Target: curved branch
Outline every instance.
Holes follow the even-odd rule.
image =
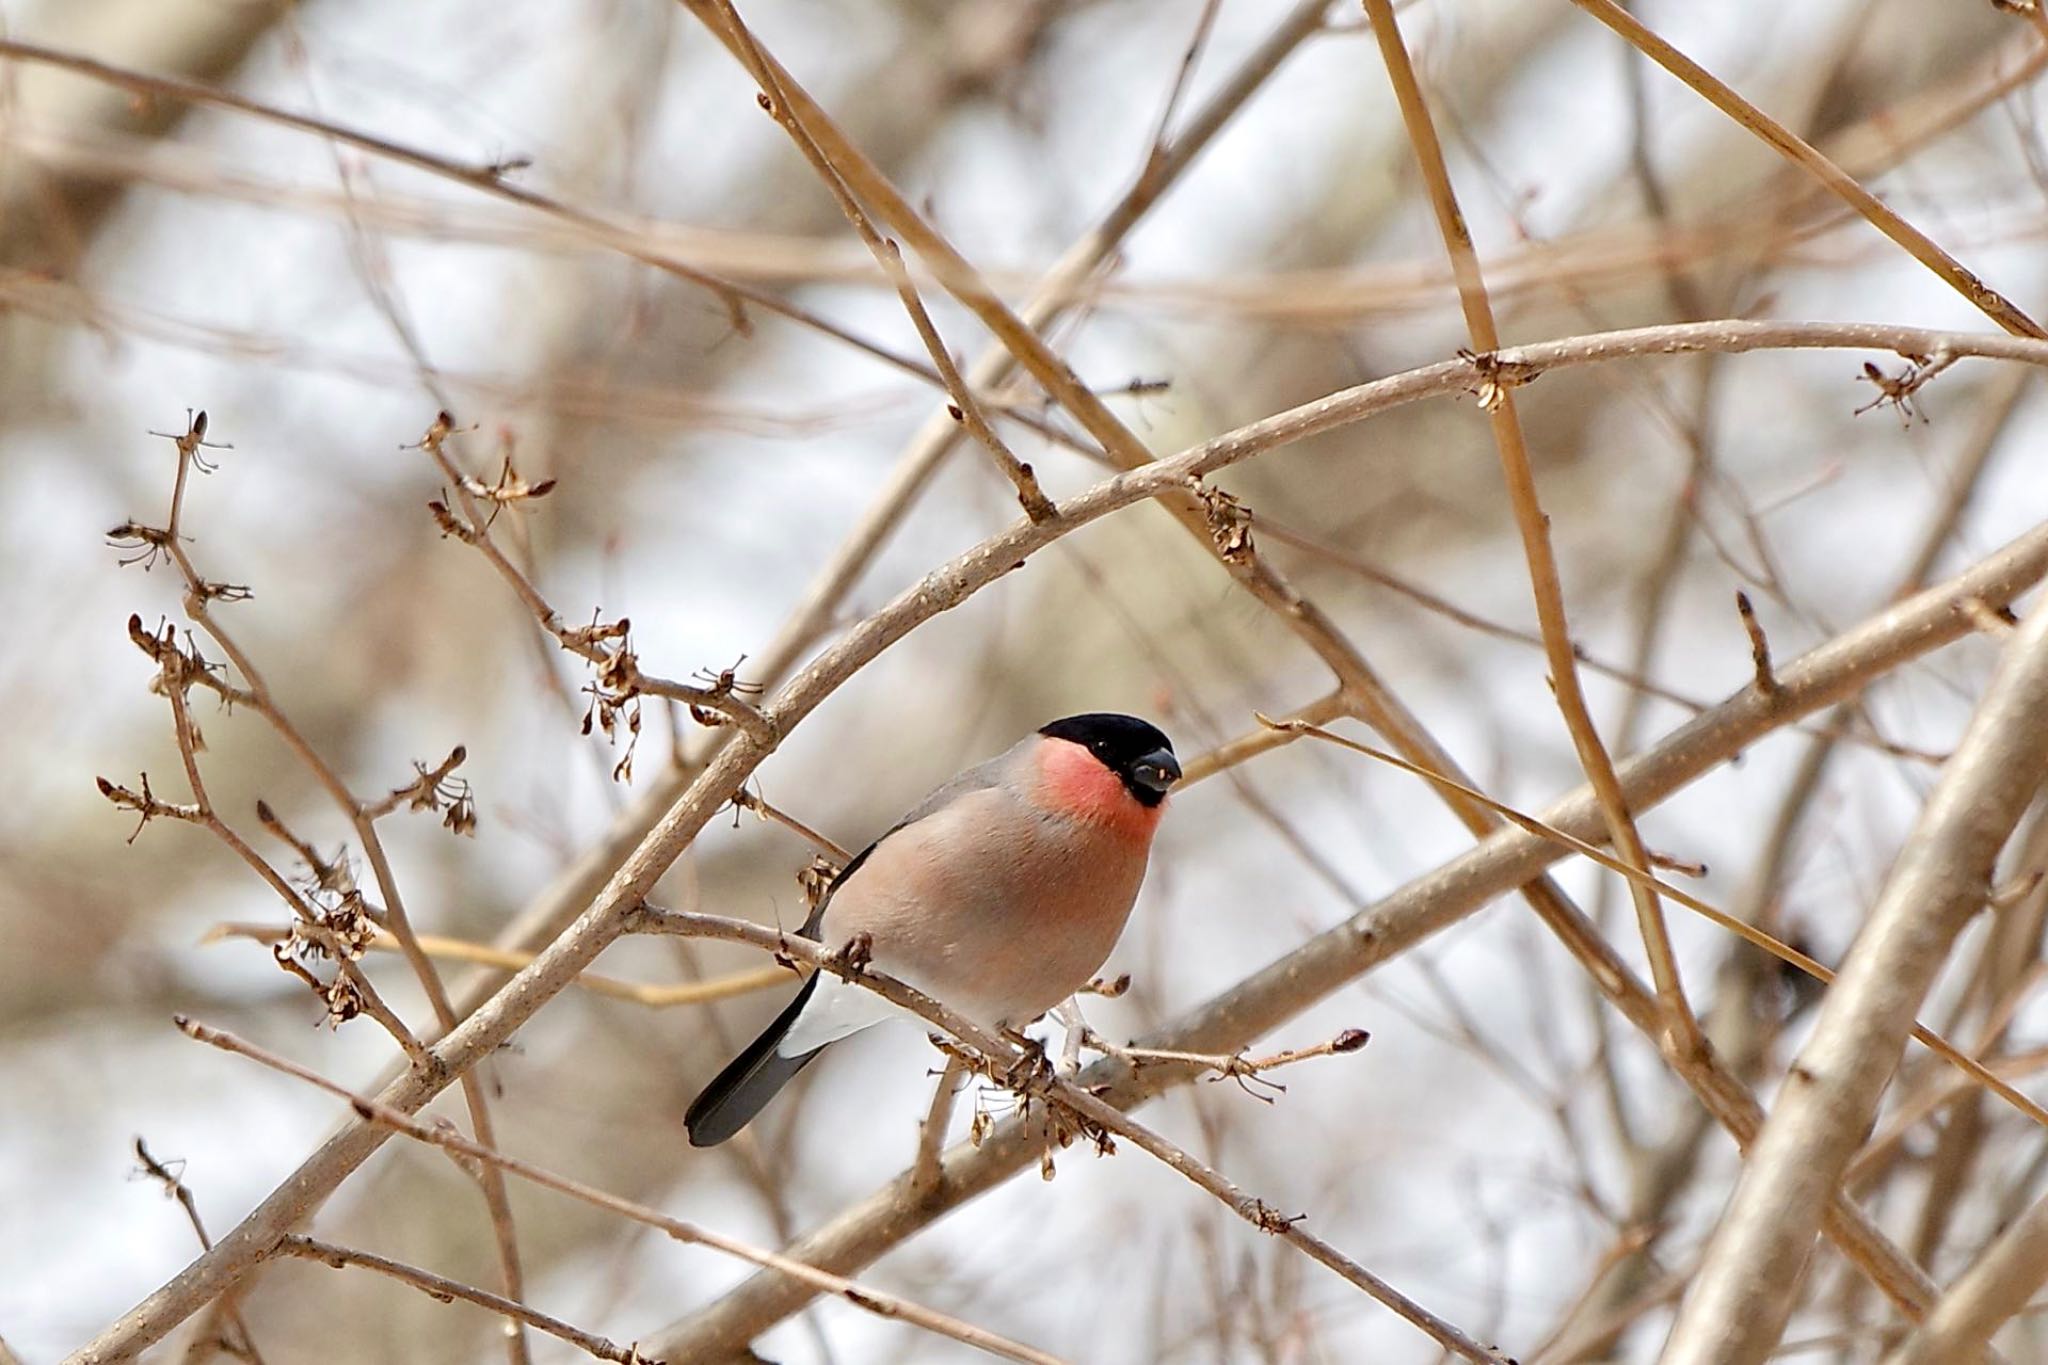
[[[440,1067],[394,1080],[377,1098],[390,1109],[414,1113],[456,1077],[495,1050],[621,934],[626,916],[781,739],[850,677],[926,620],[958,605],[1066,534],[1138,501],[1186,492],[1188,480],[1421,399],[1460,393],[1476,380],[1472,363],[1455,359],[1340,391],[1096,484],[1041,522],[1020,521],[930,573],[824,651],[764,708],[769,734],[737,733],[689,783],[581,913],[538,957],[429,1051]],[[1915,597],[1780,671],[1780,689],[1767,699],[1747,692],[1694,720],[1620,771],[1631,804],[1651,804],[1766,733],[1859,688],[1870,678],[1973,629],[1956,604],[1968,597],[1999,606],[2048,570],[2048,527],[2022,538],[1945,587]],[[1384,946],[1422,938],[1537,875],[1560,852],[1545,840],[1516,831],[1499,834],[1345,928],[1320,936],[1195,1016],[1160,1045],[1226,1053],[1382,960]],[[331,1137],[220,1241],[83,1347],[72,1359],[82,1363],[123,1359],[150,1344],[236,1280],[385,1142],[389,1131],[358,1121]],[[1998,357],[2048,365],[2048,342],[1875,325],[1725,321],[1627,330],[1570,338],[1500,352],[1493,370],[1512,367],[1522,383],[1545,370],[1645,355],[1799,347],[1880,349],[1901,354]],[[1581,838],[1598,838],[1591,800],[1576,797],[1543,818]],[[1010,1173],[983,1167],[989,1185]],[[983,1151],[991,1158],[1011,1149],[993,1143]],[[945,1194],[954,1192],[949,1156]]]
[[[1961,743],[1945,769],[1823,1004],[1812,1035],[1789,1069],[1776,1110],[1767,1121],[1732,1201],[1709,1245],[1693,1290],[1681,1310],[1663,1359],[1670,1365],[1759,1362],[1771,1352],[1793,1307],[1822,1207],[1866,1133],[1897,1064],[1913,1018],[1963,926],[1988,900],[1994,862],[2048,769],[2048,729],[2039,722],[2048,705],[2048,610],[2035,609],[2013,637]]]
[[[2048,525],[2036,529],[1955,579],[1912,597],[1780,669],[1780,691],[1768,697],[1748,688],[1620,765],[1622,788],[1633,809],[1652,806],[1774,730],[1859,692],[1873,678],[1972,631],[1959,605],[1984,592],[1992,602],[2007,601],[2048,574]],[[1315,937],[1144,1041],[1141,1046],[1212,1052],[1234,1051],[1337,989],[1538,875],[1563,854],[1556,844],[1512,828],[1392,893],[1368,911]],[[1023,1170],[1037,1157],[1036,1136],[1026,1125],[1003,1123],[979,1147],[961,1146],[946,1153],[935,1189],[923,1190],[908,1174],[888,1183],[788,1249],[793,1257],[842,1273],[867,1264],[947,1213]],[[650,1338],[657,1352],[711,1358],[733,1351],[808,1301],[809,1294],[778,1277],[757,1275],[709,1307]],[[1184,1081],[1191,1072],[1104,1063],[1091,1067],[1078,1083],[1117,1107],[1132,1107]],[[1542,814],[1543,823],[1591,841],[1605,830],[1594,796],[1583,787]]]

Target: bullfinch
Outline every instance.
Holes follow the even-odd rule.
[[[800,931],[812,940],[837,947],[865,934],[872,964],[991,1028],[1022,1027],[1061,1004],[1090,981],[1119,939],[1145,874],[1153,834],[1181,769],[1167,735],[1143,719],[1095,712],[1052,721],[1005,752],[945,782],[843,869]],[[788,1007],[704,1089],[684,1119],[692,1146],[712,1146],[733,1137],[825,1046],[902,1012],[873,991],[821,970],[807,980]]]

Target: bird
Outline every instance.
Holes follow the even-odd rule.
[[[839,946],[861,939],[869,963],[992,1029],[1021,1028],[1061,1004],[1089,982],[1119,940],[1145,875],[1155,831],[1182,770],[1167,735],[1144,719],[1117,713],[1086,713],[1048,722],[1004,752],[944,782],[844,867],[799,932],[813,941]],[[732,1137],[829,1044],[904,1013],[878,994],[829,972],[817,971],[773,1022],[708,1084],[686,1112],[685,1125],[692,1146],[711,1147]]]

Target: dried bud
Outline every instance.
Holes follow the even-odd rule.
[[[428,502],[427,506],[443,536],[456,538],[466,543],[475,543],[476,533],[455,516],[442,501],[435,499]]]
[[[1226,491],[1208,486],[1199,480],[1192,480],[1192,486],[1201,502],[1212,540],[1224,562],[1236,566],[1250,565],[1255,556],[1255,548],[1251,530],[1252,514],[1240,501]]]
[[[229,602],[250,600],[254,594],[248,586],[218,581],[202,580],[191,588],[191,593],[202,602],[213,601]]]
[[[494,483],[486,484],[477,479],[464,478],[462,482],[466,492],[501,506],[545,496],[556,486],[557,480],[550,478],[535,484],[529,484],[516,471],[510,453],[505,456],[500,475]]]
[[[474,836],[477,825],[477,816],[474,802],[465,783],[462,792],[448,807],[443,819],[443,826],[459,836]]]
[[[338,974],[323,992],[327,1007],[326,1022],[331,1030],[361,1014],[364,1007],[363,999],[352,979]]]
[[[815,909],[841,873],[838,864],[822,856],[813,856],[809,863],[797,873],[797,879],[808,908]]]
[[[1125,971],[1112,980],[1092,979],[1084,989],[1085,993],[1093,994],[1106,999],[1118,998],[1128,991],[1132,983],[1132,975]]]
[[[125,552],[118,562],[123,568],[140,562],[146,571],[152,569],[158,557],[167,552],[170,544],[170,534],[163,529],[151,527],[129,520],[107,531],[107,540],[114,547]]]

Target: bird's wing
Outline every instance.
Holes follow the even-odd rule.
[[[970,793],[999,786],[1012,755],[1006,753],[962,772],[931,792],[900,820],[858,853],[833,880],[799,931],[802,936],[817,941],[824,916],[834,893],[847,882],[879,846],[893,835],[921,821]]]

